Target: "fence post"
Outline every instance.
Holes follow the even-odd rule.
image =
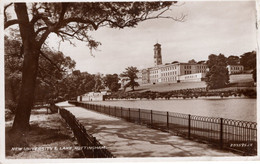
[[[223,146],[223,118],[220,118],[220,147],[222,150]]]
[[[167,130],[169,130],[169,112],[167,112]]]
[[[188,118],[188,137],[190,140],[191,128],[191,115],[189,113]]]
[[[141,124],[141,117],[140,112],[140,108],[138,109],[139,115],[139,124]]]
[[[114,115],[116,118],[116,112],[117,114],[116,110],[116,106],[114,106]]]
[[[129,110],[129,122],[131,120],[130,113],[130,107]]]
[[[108,108],[109,110],[108,109],[109,112],[109,116],[110,114],[110,105]]]
[[[153,113],[151,109],[151,126],[152,128],[153,120],[153,115],[152,117]]]

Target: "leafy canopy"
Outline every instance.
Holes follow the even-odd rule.
[[[110,89],[110,90],[114,92],[118,91],[119,87],[120,89],[120,84],[117,82],[119,82],[119,78],[117,74],[108,74],[103,78],[104,84],[104,85]]]
[[[206,80],[207,86],[211,89],[215,89],[219,88],[226,87],[229,82],[229,76],[227,68],[226,69],[227,63],[227,58],[222,54],[217,55],[211,54],[208,58],[207,65],[209,69],[209,70],[206,74]]]
[[[131,87],[133,91],[134,89],[134,87],[138,87],[140,85],[134,80],[138,78],[137,75],[138,71],[139,72],[137,68],[132,66],[131,67],[127,67],[125,73],[124,71],[121,75],[121,77],[125,77],[128,82],[124,87],[127,88],[127,87]]]

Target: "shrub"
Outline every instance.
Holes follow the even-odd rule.
[[[255,90],[252,90],[248,89],[244,91],[243,94],[247,97],[252,98],[256,98],[257,94]]]

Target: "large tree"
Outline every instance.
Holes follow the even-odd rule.
[[[99,92],[102,90],[100,89],[105,89],[105,87],[104,87],[102,79],[100,74],[96,74],[94,78],[95,82],[95,85],[93,89],[94,92]]]
[[[103,78],[104,84],[105,86],[109,88],[112,92],[115,92],[119,90],[117,89],[119,89],[121,85],[119,83],[119,78],[117,74],[112,74],[114,75],[110,74],[108,74]]]
[[[39,67],[37,75],[36,83],[37,85],[35,93],[35,101],[43,101],[47,102],[49,99],[54,98],[57,91],[58,86],[56,85],[55,81],[60,80],[66,75],[67,71],[73,69],[76,63],[68,57],[66,57],[60,52],[56,52],[52,50],[45,46],[41,53],[45,55],[39,58]],[[5,36],[5,94],[6,106],[12,110],[13,112],[17,104],[17,102],[19,97],[19,93],[21,89],[22,77],[22,62],[24,58],[22,54],[20,54],[20,48],[21,42],[19,42],[17,38],[13,37],[9,37]]]
[[[127,88],[127,87],[131,87],[131,88],[134,92],[134,87],[138,87],[140,85],[134,80],[138,78],[137,75],[138,71],[139,72],[137,68],[132,66],[131,67],[127,67],[125,72],[124,72],[119,76],[124,77],[125,77],[127,82],[124,87]]]
[[[242,64],[243,65],[245,70],[249,70],[253,69],[252,70],[256,68],[256,51],[251,51],[253,52],[248,52],[241,55],[240,58],[240,64]]]
[[[227,60],[227,64],[230,65],[236,65],[240,64],[240,60],[238,56],[237,56],[232,55],[228,57]]]
[[[207,66],[209,69],[209,70],[206,75],[206,80],[207,86],[211,89],[221,88],[227,86],[227,85],[229,82],[229,76],[227,68],[227,61],[226,57],[222,54],[216,55],[212,54],[208,56]]]
[[[161,18],[168,18],[179,21],[183,19],[183,17],[175,18],[168,16],[164,16],[174,2],[119,2],[115,3],[102,2],[98,3],[32,3],[28,4],[24,3],[10,3],[4,7],[4,27],[5,29],[12,25],[17,24],[19,25],[19,31],[22,42],[21,50],[24,55],[22,77],[22,84],[20,98],[18,104],[12,129],[20,134],[26,132],[29,128],[29,124],[30,114],[34,99],[34,93],[36,85],[36,79],[38,70],[39,58],[42,46],[50,34],[54,33],[63,40],[77,39],[86,42],[90,49],[96,48],[100,43],[92,39],[89,32],[104,26],[114,28],[135,27],[139,22],[150,19]],[[12,19],[8,18],[12,15],[8,13],[8,8],[12,5],[14,5],[14,10],[16,14],[16,18]]]
[[[62,98],[69,99],[74,98],[78,96],[92,91],[95,86],[96,81],[95,80],[95,75],[92,75],[86,72],[74,71],[70,74],[60,81],[58,81],[58,84],[59,92],[58,92],[56,97],[60,97]]]

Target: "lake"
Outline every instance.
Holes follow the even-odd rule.
[[[185,99],[176,99],[166,100],[162,99],[156,100],[111,100],[91,102],[89,103],[96,104],[125,107],[130,108],[134,108],[147,109],[161,111],[166,111],[179,113],[195,115],[211,117],[219,117],[240,120],[257,122],[256,109],[256,103],[257,103],[256,99],[240,98],[225,98],[213,97],[211,98]]]

